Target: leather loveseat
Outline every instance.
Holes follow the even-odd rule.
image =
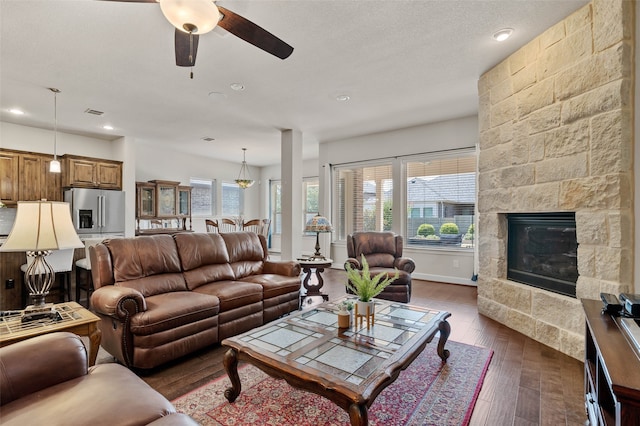
[[[370,268],[370,275],[374,276],[382,272],[392,275],[395,273],[394,268],[398,268],[399,274],[398,278],[385,288],[378,298],[399,302],[409,303],[411,296],[411,274],[415,269],[415,263],[411,258],[403,257],[403,237],[392,232],[357,232],[347,236],[347,252],[348,258],[345,262],[345,270],[347,262],[355,269],[362,269],[361,256],[365,257]]]
[[[0,349],[0,369],[2,373],[0,384],[0,422],[3,426],[46,425],[51,426],[60,425],[69,426],[90,425],[94,426],[109,425],[198,425],[195,421],[186,415],[177,413],[173,405],[164,397],[125,367],[114,363],[101,364],[88,368],[87,352],[80,338],[73,333],[59,332],[39,336],[4,347]]]
[[[300,266],[296,261],[269,261],[265,237],[248,231],[224,234],[183,233],[108,240],[90,249],[93,280],[95,289],[91,297],[91,306],[101,319],[102,347],[127,366],[144,369],[152,368],[261,325],[299,308]]]

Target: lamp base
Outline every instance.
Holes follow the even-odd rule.
[[[304,260],[308,261],[312,261],[316,260],[321,261],[326,261],[327,259],[326,257],[321,254],[317,253],[315,254],[304,259]]]
[[[23,313],[21,318],[21,322],[23,323],[42,320],[44,319],[57,321],[62,319],[60,313],[55,310],[54,304],[49,303],[42,305],[30,305],[26,307]]]

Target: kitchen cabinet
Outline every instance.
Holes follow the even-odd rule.
[[[122,190],[122,162],[116,161],[68,155],[63,155],[63,187],[76,187],[108,189]]]
[[[181,186],[179,181],[153,180],[152,181],[136,183],[136,234],[171,233],[192,230],[191,213],[191,196],[192,186]]]
[[[19,198],[19,188],[18,184],[19,172],[19,154],[11,152],[0,151],[0,200],[6,204],[12,204],[17,202]]]

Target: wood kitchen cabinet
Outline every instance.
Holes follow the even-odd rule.
[[[35,201],[43,199],[51,201],[62,201],[61,177],[59,173],[49,173],[49,163],[53,159],[52,155],[22,151],[0,150],[0,198],[6,205],[13,205],[19,201]]]
[[[19,174],[19,154],[11,152],[0,151],[0,199],[3,203],[8,204],[16,203],[19,199],[19,188],[18,184]]]
[[[62,179],[64,187],[95,188],[122,190],[122,162],[116,161],[68,155],[63,155],[63,175]]]

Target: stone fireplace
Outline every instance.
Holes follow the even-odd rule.
[[[480,312],[536,340],[578,359],[584,358],[584,322],[580,298],[599,299],[599,292],[615,293],[628,292],[633,288],[633,96],[634,3],[622,0],[595,0],[549,29],[482,76],[478,84],[479,92],[478,239],[479,265],[478,288],[478,308]],[[524,284],[508,278],[507,244],[508,232],[507,215],[517,213],[546,213],[567,212],[575,213],[578,276],[573,297]]]

